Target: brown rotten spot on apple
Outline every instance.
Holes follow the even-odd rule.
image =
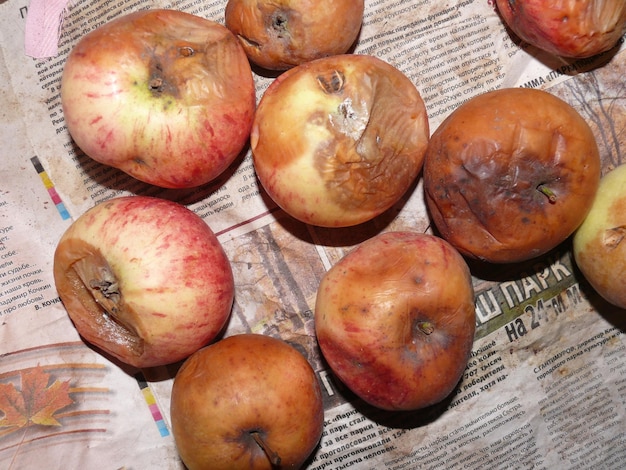
[[[269,30],[274,32],[278,38],[285,39],[289,37],[289,28],[290,16],[294,14],[294,10],[286,9],[282,10],[275,11],[270,15],[268,16],[268,20],[266,26]]]
[[[182,360],[215,338],[226,322],[232,306],[234,285],[230,265],[215,235],[202,219],[184,206],[165,200],[140,196],[116,198],[95,206],[73,222],[60,239],[55,251],[53,269],[56,288],[69,316],[81,337],[112,357],[134,367],[149,367],[163,365]]]
[[[100,251],[79,240],[68,240],[59,245],[61,251],[66,251],[77,257],[63,273],[58,272],[57,286],[66,304],[66,308],[71,310],[74,323],[83,337],[95,344],[105,342],[110,352],[114,354],[129,354],[133,357],[141,357],[144,352],[144,341],[134,325],[137,321],[132,312],[125,304],[117,278],[106,260]],[[75,311],[80,311],[82,315],[74,315]],[[61,262],[62,257],[58,255],[57,260]]]
[[[372,56],[340,55],[306,63],[285,72],[274,81],[266,91],[257,109],[250,140],[257,174],[262,185],[275,202],[288,213],[303,222],[330,227],[357,225],[379,215],[398,202],[415,181],[422,167],[429,136],[427,113],[419,92],[404,74],[390,65]]]
[[[621,227],[616,227],[605,230],[604,233],[603,242],[606,247],[610,249],[614,249],[623,241],[626,234],[626,226],[619,226]]]
[[[328,115],[326,123],[328,131],[335,136],[329,142],[331,146],[321,145],[316,156],[320,173],[327,183],[327,189],[338,203],[349,209],[375,204],[387,207],[396,202],[399,197],[396,188],[407,188],[414,180],[423,160],[423,151],[426,140],[415,130],[421,126],[419,119],[421,102],[403,77],[382,67],[367,67],[362,70],[348,69],[346,73],[334,69],[327,80],[318,79],[325,93],[339,94],[342,98],[335,112]],[[378,194],[378,198],[372,198],[371,194]]]

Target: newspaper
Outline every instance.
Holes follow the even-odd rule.
[[[149,8],[174,8],[222,22],[226,0],[109,0],[68,2],[54,29],[45,31],[57,39],[52,57],[35,58],[24,53],[28,0],[0,0],[2,161],[0,175],[0,468],[182,469],[170,429],[169,400],[177,365],[140,371],[113,363],[82,342],[72,325],[55,290],[52,274],[53,251],[59,238],[75,218],[99,202],[125,194],[151,195],[178,201],[198,213],[217,234],[231,261],[236,281],[236,297],[226,335],[251,331],[283,338],[304,353],[318,375],[324,393],[325,425],[321,442],[307,464],[308,469],[578,469],[622,469],[626,464],[626,314],[597,297],[576,269],[569,240],[546,255],[521,265],[473,269],[477,330],[471,358],[456,390],[443,402],[423,411],[387,413],[362,403],[333,376],[316,346],[313,317],[316,289],[323,274],[350,249],[375,234],[393,230],[430,231],[420,180],[393,209],[357,229],[323,229],[298,223],[275,206],[257,183],[249,151],[215,182],[190,190],[165,190],[141,183],[114,169],[95,163],[75,148],[64,124],[59,91],[63,63],[72,47],[83,34],[124,13]],[[622,44],[596,58],[568,62],[551,57],[511,37],[490,1],[368,0],[363,25],[354,53],[375,55],[403,71],[419,88],[428,109],[431,132],[455,107],[479,93],[502,87],[527,87],[545,89],[571,103],[589,123],[598,141],[604,173],[623,161],[626,136],[626,88],[623,81],[626,59]],[[273,78],[255,74],[258,100]]]

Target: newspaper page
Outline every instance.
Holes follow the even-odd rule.
[[[335,378],[318,351],[314,329],[315,296],[320,279],[348,250],[380,232],[395,230],[431,231],[419,180],[393,209],[356,229],[327,229],[305,225],[284,214],[264,193],[256,179],[249,151],[215,182],[190,190],[166,190],[141,183],[119,171],[92,161],[75,147],[64,123],[59,90],[64,61],[80,36],[125,13],[150,8],[175,8],[223,23],[225,0],[150,1],[146,0],[68,1],[61,19],[56,54],[46,58],[28,57],[24,50],[28,0],[0,1],[2,106],[0,117],[3,144],[0,177],[0,469],[54,468],[183,469],[169,426],[169,398],[178,365],[140,371],[111,362],[80,340],[56,292],[51,270],[55,245],[72,221],[95,204],[120,195],[141,194],[176,200],[198,213],[217,234],[231,262],[236,281],[236,296],[226,335],[251,331],[283,338],[305,354],[320,379],[325,401],[325,423],[322,440],[307,464],[307,469],[428,469],[432,468],[621,469],[626,465],[626,314],[598,298],[576,269],[569,240],[538,259],[514,266],[472,266],[476,303],[477,332],[471,358],[456,390],[445,400],[429,409],[397,413],[383,412],[361,402]],[[615,49],[591,59],[564,62],[519,41],[507,31],[490,1],[366,0],[364,24],[353,53],[375,55],[401,70],[414,82],[425,101],[432,133],[451,111],[471,97],[495,88],[522,87],[545,89],[573,105],[589,123],[599,144],[604,172],[623,162],[626,136],[626,87],[623,81],[626,59],[622,40]],[[255,72],[258,100],[273,79]]]

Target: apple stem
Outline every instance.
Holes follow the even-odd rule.
[[[427,335],[429,335],[433,333],[435,328],[434,329],[434,325],[430,322],[426,321],[421,321],[423,322],[418,322],[417,327],[420,331]]]
[[[333,94],[338,93],[344,88],[345,80],[345,76],[340,70],[334,70],[327,75],[329,76],[319,75],[316,78],[317,82],[326,94]]]
[[[105,298],[110,298],[114,295],[119,295],[119,288],[118,283],[114,281],[105,280],[101,280],[91,279],[89,285],[93,290],[99,290]]]
[[[90,279],[89,283],[89,287],[97,303],[98,303],[110,314],[115,315],[117,312],[117,305],[120,295],[118,283],[114,281]]]
[[[149,86],[152,91],[160,91],[161,88],[163,84],[163,79],[159,77],[154,77],[149,81]]]
[[[547,186],[543,184],[539,184],[536,189],[540,192],[548,197],[549,202],[553,204],[557,202],[557,197],[555,193]]]
[[[186,57],[190,57],[194,55],[195,54],[195,50],[192,47],[188,46],[184,46],[178,49],[181,56]]]
[[[273,466],[279,466],[281,463],[281,459],[280,455],[276,452],[265,442],[257,430],[250,433],[257,444],[258,444],[265,453]]]

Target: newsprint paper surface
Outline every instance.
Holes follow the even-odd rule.
[[[307,469],[626,469],[626,313],[603,302],[584,281],[573,262],[569,240],[546,255],[522,265],[474,272],[477,332],[471,359],[456,391],[439,405],[418,412],[392,413],[377,411],[359,401],[335,379],[322,359],[315,340],[313,314],[316,290],[322,275],[350,249],[375,234],[393,230],[431,231],[419,180],[395,208],[357,229],[323,229],[307,226],[288,217],[267,198],[257,182],[249,153],[238,160],[219,181],[191,190],[163,190],[135,181],[118,171],[93,162],[78,151],[65,128],[59,93],[61,73],[66,56],[81,35],[124,13],[149,8],[176,8],[223,23],[225,0],[148,1],[134,0],[69,1],[59,21],[58,40],[54,56],[38,59],[24,54],[28,0],[0,0],[1,159],[0,170],[0,469],[182,469],[170,430],[169,399],[176,366],[136,371],[109,361],[80,340],[58,297],[52,277],[52,258],[57,241],[72,221],[93,205],[122,194],[150,195],[179,201],[200,215],[218,235],[234,268],[236,296],[226,335],[250,331],[280,337],[298,347],[311,362],[323,387],[326,420],[320,444],[307,464]],[[363,28],[354,52],[377,56],[403,71],[418,87],[428,110],[431,133],[456,106],[473,96],[500,87],[528,87],[546,90],[569,102],[589,123],[598,141],[604,173],[626,160],[626,58],[622,46],[592,59],[567,62],[550,57],[510,36],[490,1],[367,0]],[[258,100],[272,79],[255,74]]]

